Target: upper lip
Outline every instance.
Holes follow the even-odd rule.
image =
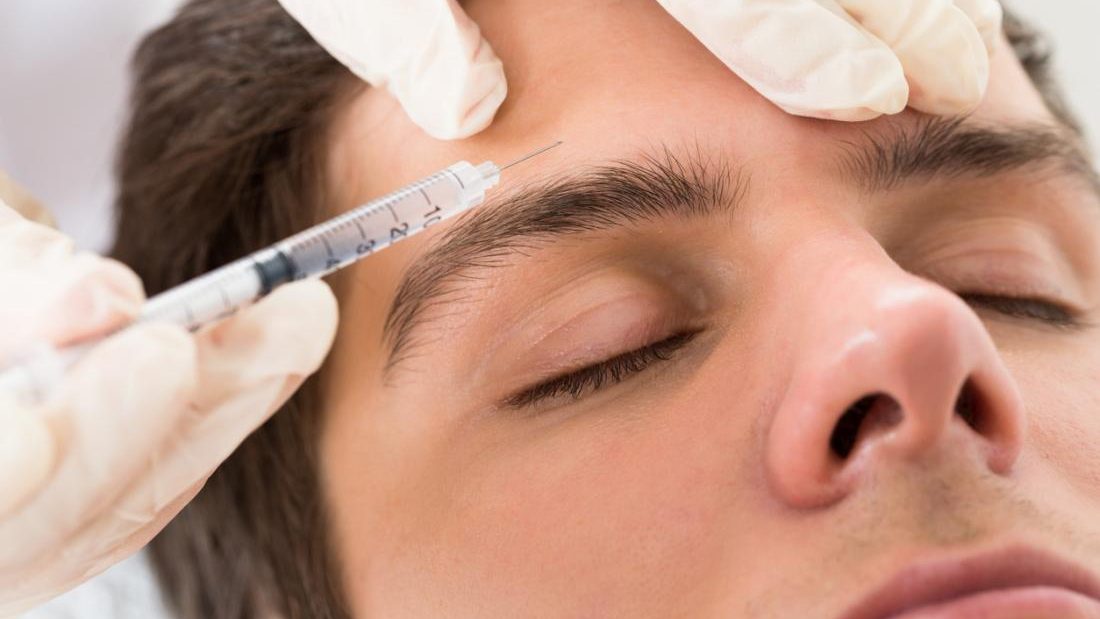
[[[990,590],[1045,586],[1061,588],[1100,600],[1100,580],[1084,568],[1043,551],[1025,546],[1014,546],[987,553],[915,563],[903,569],[882,586],[876,589],[842,615],[840,619],[881,619],[926,605],[945,602]]]

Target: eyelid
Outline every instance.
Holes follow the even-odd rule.
[[[570,292],[549,300],[539,299],[538,303],[520,303],[522,307],[534,307],[533,313],[517,324],[501,328],[481,352],[485,361],[475,366],[471,376],[473,382],[486,385],[499,398],[502,391],[511,392],[568,371],[610,358],[625,351],[636,349],[668,336],[684,325],[700,319],[695,309],[661,285],[636,276],[623,277],[621,272],[607,274],[608,278],[601,277],[578,287],[575,296]]]
[[[671,361],[676,354],[693,341],[702,329],[680,330],[672,335],[636,349],[623,352],[606,359],[565,372],[527,387],[504,399],[504,406],[515,409],[528,408],[548,400],[567,397],[575,401],[627,381],[648,370],[657,363]]]
[[[952,290],[1008,297],[1057,300],[1061,304],[1078,308],[1085,306],[1085,291],[1081,288],[1082,276],[1074,267],[1057,235],[1049,226],[1015,216],[987,216],[953,225],[929,243],[923,242],[915,245],[921,256],[915,265],[907,262],[906,267],[916,267],[915,272]]]
[[[507,392],[514,392],[605,362],[618,356],[643,349],[684,330],[683,325],[695,319],[662,303],[635,298],[624,298],[619,302],[603,305],[583,313],[566,324],[554,330],[554,337],[540,338],[537,344],[514,357],[519,363],[510,363],[504,376],[508,376]]]

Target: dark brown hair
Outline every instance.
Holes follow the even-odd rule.
[[[119,163],[118,233],[113,255],[135,268],[151,295],[300,230],[322,218],[326,189],[327,124],[335,108],[360,85],[272,0],[192,0],[168,24],[151,34],[135,53],[131,120],[121,147]],[[165,595],[181,617],[203,619],[270,617],[329,619],[347,616],[328,536],[317,461],[319,403],[316,381],[311,380],[216,472],[196,499],[151,544],[152,558]]]
[[[168,24],[150,35],[136,51],[131,119],[119,155],[118,241],[112,254],[137,270],[151,295],[300,230],[320,219],[325,202],[327,126],[334,110],[362,85],[317,45],[273,0],[190,0]],[[316,378],[309,381],[273,418],[252,435],[210,479],[201,493],[151,544],[152,559],[167,600],[183,619],[227,619],[268,617],[324,619],[348,617],[319,482],[318,444],[321,407]],[[1049,75],[1049,48],[1027,25],[1010,15],[1005,26],[1017,53],[1056,114],[1076,128]]]

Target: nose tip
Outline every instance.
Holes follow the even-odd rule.
[[[832,503],[857,487],[861,476],[886,459],[913,463],[929,457],[961,457],[953,450],[939,449],[950,437],[959,438],[984,466],[997,475],[1007,474],[1018,456],[1023,432],[1022,406],[1017,390],[981,321],[968,306],[951,293],[918,279],[904,285],[875,288],[860,305],[850,293],[844,306],[828,305],[817,313],[813,328],[806,331],[790,383],[772,422],[766,443],[768,475],[777,494],[790,505],[808,507]]]

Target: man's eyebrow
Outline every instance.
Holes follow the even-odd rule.
[[[413,332],[429,309],[452,302],[461,288],[455,284],[478,269],[503,265],[515,252],[544,246],[551,241],[565,236],[624,227],[664,217],[696,218],[723,210],[732,212],[742,201],[749,183],[725,161],[704,154],[699,147],[683,155],[666,148],[659,153],[643,155],[640,159],[616,161],[548,180],[533,183],[495,199],[465,216],[409,267],[398,288],[384,325],[383,335],[388,353],[387,370],[400,362],[409,353]]]
[[[454,302],[463,291],[459,284],[479,269],[500,266],[516,253],[536,248],[565,236],[618,228],[669,216],[691,218],[712,214],[717,210],[733,211],[743,200],[748,190],[748,178],[725,161],[705,154],[699,147],[682,154],[666,148],[657,154],[606,164],[525,187],[498,197],[464,217],[410,267],[400,283],[385,322],[382,336],[388,353],[387,371],[406,357],[412,345],[412,335],[430,309]],[[846,153],[840,159],[840,172],[871,192],[885,191],[921,180],[986,177],[1017,169],[1052,166],[1085,179],[1100,193],[1100,183],[1080,137],[1065,127],[1043,124],[983,126],[965,118],[929,118],[915,124],[898,125],[894,130],[866,134],[864,140],[843,143]]]
[[[872,192],[887,191],[909,183],[937,179],[988,177],[1018,169],[1048,166],[1083,179],[1100,193],[1100,180],[1084,146],[1082,137],[1063,125],[1037,123],[1001,125],[983,125],[966,118],[945,118],[935,117],[913,124],[901,125],[892,131],[865,135],[865,141],[846,142],[847,154],[840,161],[841,172],[853,178],[866,190]]]

